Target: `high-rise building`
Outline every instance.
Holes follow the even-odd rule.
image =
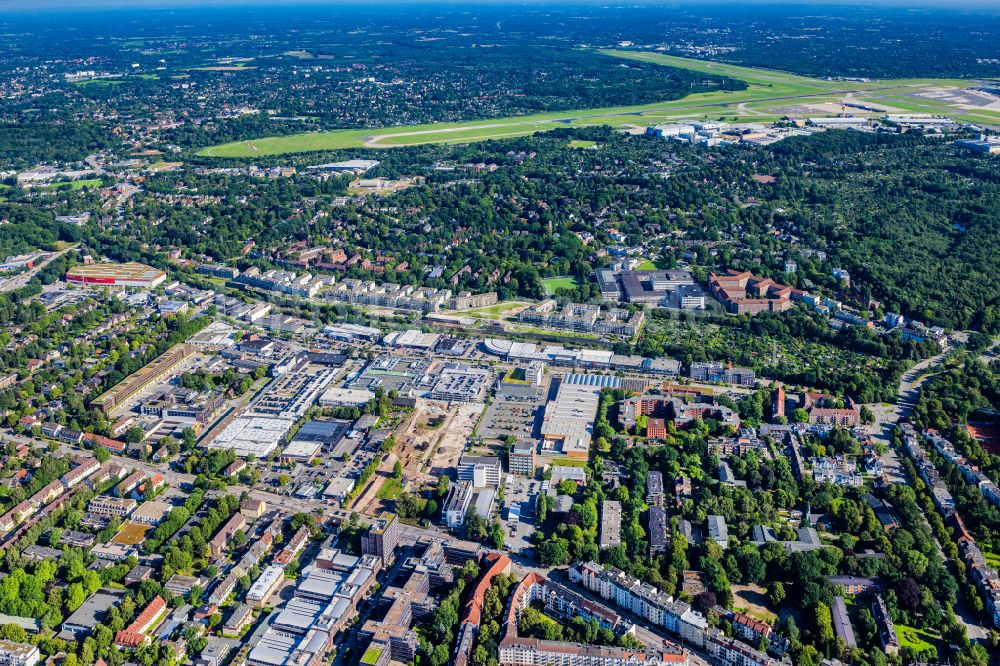
[[[396,515],[388,512],[383,512],[373,522],[366,533],[362,536],[361,545],[363,555],[372,555],[380,558],[384,566],[388,566],[393,562],[396,548],[399,542],[399,522]]]
[[[533,477],[535,472],[535,452],[536,446],[533,441],[519,441],[513,445],[509,455],[509,473]]]

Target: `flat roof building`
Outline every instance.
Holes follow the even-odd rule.
[[[602,505],[601,512],[599,545],[601,549],[621,545],[621,503],[617,501],[605,500]]]
[[[133,262],[122,264],[109,263],[97,264],[83,264],[75,266],[68,271],[65,277],[66,281],[71,283],[96,286],[132,287],[139,288],[152,289],[166,281],[166,272],[140,263]]]
[[[657,471],[648,471],[646,479],[646,486],[647,490],[646,499],[647,504],[651,505],[662,506],[664,499],[664,495],[663,476],[661,472]]]
[[[586,459],[589,455],[594,423],[600,399],[600,392],[604,385],[598,382],[576,381],[576,377],[600,377],[596,375],[566,375],[561,382],[555,399],[546,405],[541,431],[545,447],[550,448],[558,448],[569,458]]]
[[[443,510],[443,515],[447,526],[451,529],[457,529],[462,526],[465,520],[466,514],[471,503],[473,495],[473,488],[470,482],[464,481],[460,481],[451,484],[448,497]]]
[[[274,592],[284,577],[284,567],[276,565],[270,565],[265,569],[251,586],[246,594],[246,600],[249,605],[257,607],[265,606],[268,599]]]
[[[146,525],[157,525],[168,516],[173,507],[170,503],[161,501],[151,500],[143,503],[132,512],[128,519],[134,522]]]
[[[111,608],[120,604],[125,591],[101,588],[92,595],[75,611],[64,621],[60,635],[68,640],[82,640],[83,637],[88,636],[96,625],[102,622],[106,614]]]
[[[366,533],[362,537],[361,545],[363,554],[376,556],[381,560],[384,567],[388,567],[395,559],[395,551],[399,543],[399,522],[396,515],[388,512],[382,512],[372,523]]]
[[[509,473],[533,477],[535,472],[535,457],[536,443],[533,441],[518,441],[513,446],[510,451],[508,458]]]
[[[0,666],[35,666],[39,661],[41,656],[38,647],[29,643],[23,643],[4,640],[0,640]]]
[[[651,557],[656,554],[665,552],[668,546],[666,512],[662,506],[654,505],[649,508],[648,516],[649,520],[649,548]]]
[[[209,444],[210,449],[231,449],[237,456],[244,457],[252,454],[258,458],[265,458],[272,453],[291,428],[293,421],[288,419],[257,416],[236,417]]]
[[[477,456],[463,455],[458,462],[457,473],[459,480],[472,482],[473,487],[480,488],[489,486],[498,487],[501,481],[502,471],[499,457],[493,456]]]

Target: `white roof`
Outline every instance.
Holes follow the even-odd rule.
[[[316,457],[319,453],[321,446],[321,442],[298,440],[293,440],[283,451],[281,455],[284,457],[292,457],[306,459],[310,459]]]
[[[254,416],[236,418],[209,444],[209,448],[216,449],[232,449],[239,456],[244,457],[250,454],[260,457],[266,457],[275,450],[279,442],[289,430],[293,423],[290,419]]]

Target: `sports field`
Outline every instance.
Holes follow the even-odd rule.
[[[575,278],[568,276],[563,277],[547,278],[542,280],[543,287],[548,295],[553,295],[560,289],[571,289],[576,288],[577,284]]]
[[[684,58],[649,52],[605,50],[604,55],[737,78],[750,84],[746,90],[697,93],[681,99],[635,106],[565,111],[487,120],[367,129],[350,129],[308,133],[235,142],[205,148],[199,153],[206,156],[241,158],[313,151],[358,148],[385,148],[434,143],[462,143],[527,135],[556,128],[607,125],[614,127],[640,127],[683,120],[772,121],[788,115],[809,116],[835,116],[847,108],[855,115],[879,115],[883,113],[926,113],[950,116],[970,122],[1000,123],[1000,103],[986,106],[969,103],[962,91],[976,82],[945,79],[916,79],[873,81],[848,81],[819,79],[783,72]]]

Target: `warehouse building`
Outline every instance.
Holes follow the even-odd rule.
[[[617,386],[618,378],[599,375],[587,375],[569,374],[564,377],[560,385],[555,399],[546,405],[541,431],[543,439],[543,447],[547,449],[558,449],[568,457],[576,459],[586,459],[589,455],[594,423],[600,399],[601,388]]]
[[[151,289],[163,283],[167,277],[165,272],[140,263],[133,263],[119,264],[108,263],[104,264],[86,264],[75,266],[68,271],[65,277],[66,281],[71,283],[94,286],[129,287]]]

